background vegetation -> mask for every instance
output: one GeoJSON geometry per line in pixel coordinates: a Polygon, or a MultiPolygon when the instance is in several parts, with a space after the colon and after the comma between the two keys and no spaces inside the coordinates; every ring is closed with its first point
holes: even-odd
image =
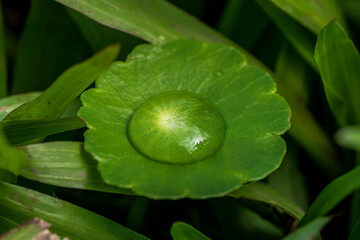
{"type": "MultiPolygon", "coordinates": [[[[32,216],[43,218],[54,225],[52,230],[63,236],[69,236],[75,227],[82,229],[79,234],[84,239],[113,239],[102,233],[114,231],[120,237],[139,237],[108,222],[110,231],[102,229],[98,223],[102,221],[88,213],[75,211],[61,199],[98,214],[152,239],[169,239],[171,225],[177,221],[185,222],[213,239],[279,239],[294,231],[297,223],[306,214],[298,226],[311,226],[301,235],[293,235],[293,239],[309,239],[327,223],[321,233],[322,239],[360,239],[360,194],[351,194],[360,186],[359,155],[359,150],[360,98],[360,57],[356,49],[360,43],[360,2],[355,0],[303,0],[299,1],[269,0],[234,0],[220,1],[204,0],[138,1],[108,0],[104,1],[36,0],[30,1],[2,0],[0,19],[0,98],[1,120],[11,111],[3,106],[17,106],[32,99],[47,88],[61,75],[64,84],[48,92],[49,96],[69,85],[74,89],[72,93],[61,92],[70,102],[61,101],[55,112],[42,107],[45,102],[12,113],[0,124],[7,139],[0,143],[0,169],[18,169],[20,174],[17,180],[18,189],[5,182],[0,182],[0,234],[32,216]],[[7,159],[19,157],[9,145],[24,146],[33,138],[44,142],[63,141],[83,141],[84,124],[76,118],[47,122],[44,112],[49,111],[53,119],[64,117],[75,117],[81,103],[77,97],[116,57],[117,47],[113,46],[79,66],[70,73],[81,78],[82,84],[72,85],[70,78],[60,74],[73,65],[85,60],[108,45],[117,42],[121,44],[121,53],[117,59],[124,60],[135,46],[144,42],[160,45],[179,38],[192,38],[208,42],[220,42],[234,46],[247,56],[249,63],[259,66],[271,74],[278,86],[278,93],[286,99],[292,110],[292,128],[284,137],[287,144],[287,154],[280,168],[263,181],[247,188],[242,188],[225,197],[203,200],[154,200],[113,189],[100,183],[93,184],[90,179],[101,179],[94,173],[95,164],[89,155],[78,169],[96,175],[72,182],[66,179],[76,170],[60,170],[51,164],[52,158],[61,157],[63,153],[57,149],[47,149],[53,154],[47,155],[38,148],[15,148],[28,155],[27,166],[6,166],[7,159]],[[47,204],[43,205],[36,202],[21,203],[23,208],[11,204],[16,196],[21,199],[39,198],[47,204]],[[65,207],[55,220],[50,210],[58,204],[65,207]],[[215,30],[209,28],[178,9],[179,8],[196,17],[215,30]],[[46,194],[41,196],[23,189],[31,189],[46,194]],[[4,97],[29,92],[10,100],[4,97]],[[15,122],[23,119],[39,119],[33,122],[15,122]],[[91,73],[80,75],[90,69],[91,73]],[[340,128],[357,125],[353,128],[340,128]],[[324,190],[337,177],[335,182],[324,190]]],[[[9,177],[4,173],[1,178],[14,183],[13,176],[9,177]]]]}

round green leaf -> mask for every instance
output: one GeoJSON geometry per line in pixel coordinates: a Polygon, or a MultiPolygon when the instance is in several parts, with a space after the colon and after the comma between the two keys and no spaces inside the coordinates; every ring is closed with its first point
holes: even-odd
{"type": "Polygon", "coordinates": [[[84,106],[80,110],[78,116],[85,120],[89,129],[85,135],[85,148],[99,161],[98,168],[105,182],[123,188],[129,188],[137,194],[153,198],[204,198],[224,195],[241,186],[244,182],[255,181],[265,177],[279,167],[286,150],[285,142],[279,135],[289,129],[290,109],[284,99],[276,94],[276,85],[268,74],[255,66],[247,65],[245,57],[235,49],[229,46],[217,44],[207,44],[192,40],[178,40],[159,47],[147,44],[138,46],[128,57],[127,62],[116,62],[96,81],[96,88],[84,92],[81,97],[84,106]]]}

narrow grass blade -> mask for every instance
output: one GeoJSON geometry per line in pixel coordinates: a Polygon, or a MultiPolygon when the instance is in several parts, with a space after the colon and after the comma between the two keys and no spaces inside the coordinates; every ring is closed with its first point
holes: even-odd
{"type": "Polygon", "coordinates": [[[260,182],[255,183],[243,186],[239,189],[229,194],[232,197],[246,199],[261,202],[280,210],[281,212],[285,212],[296,219],[300,219],[304,216],[304,211],[294,202],[286,198],[276,191],[265,184],[260,182]]]}
{"type": "Polygon", "coordinates": [[[350,18],[353,22],[359,26],[360,24],[360,14],[359,16],[360,8],[360,2],[356,0],[341,0],[343,1],[339,1],[339,3],[343,9],[345,13],[346,17],[350,18]]]}
{"type": "Polygon", "coordinates": [[[107,26],[127,32],[155,44],[163,44],[169,41],[178,39],[180,37],[185,37],[193,39],[204,40],[204,36],[209,37],[208,41],[213,42],[226,40],[215,31],[198,22],[192,17],[188,15],[184,12],[174,7],[165,1],[157,0],[138,2],[139,1],[113,0],[92,0],[88,1],[82,0],[78,1],[64,0],[57,0],[57,1],[82,13],[88,17],[98,21],[107,26]]]}
{"type": "Polygon", "coordinates": [[[119,50],[119,45],[111,45],[87,60],[72,67],[63,73],[51,86],[35,99],[19,107],[10,113],[5,119],[6,120],[46,119],[59,118],[62,114],[68,105],[100,75],[117,57],[119,50]]]}
{"type": "MultiPolygon", "coordinates": [[[[299,205],[303,209],[307,209],[309,202],[308,198],[309,198],[308,190],[305,177],[299,168],[298,159],[295,155],[299,153],[288,147],[287,149],[287,153],[281,165],[277,171],[268,176],[267,181],[268,186],[279,192],[281,194],[288,199],[299,205]]],[[[289,147],[289,140],[288,145],[289,147]]]]}
{"type": "Polygon", "coordinates": [[[50,230],[57,233],[61,236],[71,239],[76,239],[97,240],[101,239],[112,240],[127,240],[132,239],[136,240],[149,239],[141,235],[101,216],[59,199],[25,188],[0,181],[0,226],[3,222],[19,224],[35,216],[43,219],[51,224],[50,230]]]}
{"type": "Polygon", "coordinates": [[[217,29],[223,34],[233,40],[238,44],[246,49],[251,49],[259,42],[259,38],[270,22],[269,17],[263,13],[262,9],[252,0],[231,0],[227,2],[227,3],[218,24],[217,29]],[[238,23],[245,23],[243,24],[236,24],[238,23]]]}
{"type": "Polygon", "coordinates": [[[127,56],[132,50],[135,46],[144,42],[140,39],[128,34],[109,27],[103,25],[75,11],[70,8],[67,8],[67,11],[71,17],[75,22],[81,31],[83,35],[87,41],[90,45],[93,51],[98,51],[107,46],[116,43],[120,43],[121,47],[121,52],[118,59],[125,60],[127,56]]]}
{"type": "MultiPolygon", "coordinates": [[[[217,42],[231,45],[239,49],[247,58],[249,63],[256,65],[268,72],[277,80],[282,77],[273,72],[249,53],[223,36],[167,2],[168,1],[156,0],[143,1],[109,0],[102,1],[98,0],[81,0],[77,1],[65,0],[56,0],[59,2],[106,26],[126,32],[139,37],[154,44],[160,45],[173,40],[181,38],[189,38],[201,40],[207,42],[217,42]]],[[[335,149],[322,129],[317,123],[309,111],[304,104],[298,101],[290,88],[278,80],[278,93],[285,98],[291,107],[295,121],[292,122],[292,134],[316,160],[321,169],[332,177],[338,175],[341,170],[340,164],[336,160],[335,149]]]]}
{"type": "Polygon", "coordinates": [[[25,103],[34,99],[41,94],[39,93],[41,92],[31,92],[29,93],[21,94],[17,95],[13,95],[5,98],[0,99],[0,121],[4,119],[8,114],[16,108],[25,103]]]}
{"type": "Polygon", "coordinates": [[[62,187],[106,192],[133,195],[132,191],[126,189],[122,189],[105,184],[97,170],[97,162],[83,149],[83,143],[75,142],[51,142],[45,143],[24,146],[19,149],[26,153],[26,157],[24,165],[20,168],[20,176],[36,181],[62,187]]]}
{"type": "Polygon", "coordinates": [[[349,239],[350,240],[356,240],[360,239],[360,217],[359,217],[350,234],[349,239]]]}
{"type": "Polygon", "coordinates": [[[33,218],[25,222],[10,230],[2,235],[0,235],[0,239],[3,240],[38,240],[53,239],[55,240],[60,238],[57,238],[47,230],[50,225],[50,224],[42,220],[37,218],[33,218]]]}
{"type": "Polygon", "coordinates": [[[183,222],[175,222],[172,226],[170,231],[171,235],[173,238],[173,240],[210,240],[210,238],[209,238],[191,226],[183,222]]]}
{"type": "Polygon", "coordinates": [[[303,226],[297,229],[292,233],[284,238],[283,240],[313,240],[324,227],[325,225],[329,223],[332,218],[333,217],[319,217],[310,222],[303,226]]]}
{"type": "Polygon", "coordinates": [[[343,19],[343,14],[336,0],[303,0],[299,1],[287,0],[260,0],[263,1],[268,1],[268,2],[276,5],[276,6],[313,32],[316,34],[331,20],[336,18],[340,20],[342,25],[345,26],[345,22],[343,19]]]}
{"type": "Polygon", "coordinates": [[[309,209],[299,223],[298,226],[299,227],[305,226],[306,224],[319,217],[323,216],[329,212],[339,203],[345,198],[355,191],[356,189],[360,188],[360,165],[349,172],[336,179],[326,186],[323,191],[319,194],[309,209]]]}
{"type": "Polygon", "coordinates": [[[290,43],[286,43],[280,52],[276,62],[275,72],[283,77],[278,81],[284,81],[284,84],[290,88],[293,94],[296,94],[296,98],[301,102],[306,104],[308,99],[308,90],[306,85],[307,83],[307,77],[308,66],[306,62],[298,53],[290,43]]]}
{"type": "Polygon", "coordinates": [[[273,3],[266,0],[255,0],[262,8],[271,18],[275,23],[278,27],[282,33],[298,52],[315,70],[317,70],[317,66],[314,59],[313,52],[316,43],[316,39],[315,35],[306,29],[293,19],[289,16],[277,8],[273,3]]]}
{"type": "Polygon", "coordinates": [[[43,137],[54,134],[77,129],[85,127],[85,123],[81,119],[77,118],[63,118],[59,119],[51,120],[46,119],[32,120],[20,120],[0,121],[0,128],[2,128],[9,142],[13,145],[17,145],[39,137],[43,137]]]}
{"type": "Polygon", "coordinates": [[[76,25],[68,15],[64,7],[52,1],[36,0],[31,2],[31,8],[22,33],[16,58],[12,88],[12,93],[20,93],[32,91],[40,91],[44,90],[51,85],[58,76],[69,67],[85,59],[91,55],[90,48],[76,25]]]}
{"type": "Polygon", "coordinates": [[[289,132],[312,157],[313,160],[323,175],[329,179],[339,176],[344,172],[343,167],[340,163],[339,158],[334,146],[330,143],[329,138],[324,132],[322,128],[316,123],[316,121],[304,104],[299,101],[299,99],[295,99],[296,95],[286,90],[291,87],[285,88],[280,91],[280,85],[278,85],[279,91],[285,99],[292,99],[295,101],[289,102],[289,104],[292,110],[292,115],[291,119],[292,127],[289,132]]]}
{"type": "Polygon", "coordinates": [[[360,68],[360,55],[352,41],[347,36],[344,30],[336,21],[332,21],[320,32],[315,49],[315,59],[319,67],[328,102],[333,113],[338,122],[342,126],[360,123],[360,68]]]}
{"type": "Polygon", "coordinates": [[[6,59],[5,42],[5,38],[4,27],[3,23],[1,1],[0,2],[0,98],[5,97],[7,94],[7,68],[6,59]]]}
{"type": "Polygon", "coordinates": [[[130,34],[157,45],[161,45],[180,38],[185,38],[201,40],[209,43],[218,42],[228,44],[234,46],[242,51],[246,55],[249,62],[262,67],[267,70],[270,70],[252,55],[219,33],[199,21],[195,18],[172,5],[166,1],[159,0],[141,1],[143,2],[120,0],[81,0],[77,1],[65,0],[55,0],[65,5],[104,25],[130,34]]]}

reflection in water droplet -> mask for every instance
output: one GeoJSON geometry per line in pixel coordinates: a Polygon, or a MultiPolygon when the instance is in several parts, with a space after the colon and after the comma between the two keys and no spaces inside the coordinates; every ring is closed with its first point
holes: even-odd
{"type": "Polygon", "coordinates": [[[205,159],[216,152],[222,145],[225,133],[225,123],[221,115],[212,103],[201,97],[193,93],[185,91],[171,91],[154,96],[148,100],[136,110],[131,119],[128,128],[129,137],[132,143],[137,150],[150,159],[166,163],[179,164],[185,164],[199,161],[205,159]]]}
{"type": "Polygon", "coordinates": [[[197,132],[196,132],[194,137],[189,137],[183,140],[183,142],[180,142],[179,145],[182,146],[187,149],[188,153],[190,153],[190,154],[196,151],[197,150],[197,146],[203,142],[208,136],[208,134],[206,132],[202,134],[198,128],[196,128],[197,132]]]}

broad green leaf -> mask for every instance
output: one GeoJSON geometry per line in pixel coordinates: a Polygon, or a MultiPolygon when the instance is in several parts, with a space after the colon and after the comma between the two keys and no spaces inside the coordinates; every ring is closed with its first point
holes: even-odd
{"type": "Polygon", "coordinates": [[[300,219],[304,216],[304,211],[293,201],[288,199],[275,190],[263,183],[259,182],[257,183],[249,184],[241,187],[241,188],[229,194],[229,196],[237,198],[246,199],[250,200],[264,203],[278,209],[278,211],[287,213],[288,214],[296,219],[300,219]]]}
{"type": "Polygon", "coordinates": [[[9,142],[13,145],[17,145],[39,137],[46,137],[46,136],[71,130],[77,129],[85,127],[85,123],[81,119],[77,118],[63,118],[59,119],[51,120],[46,119],[30,120],[20,120],[0,121],[0,128],[2,128],[9,142]]]}
{"type": "Polygon", "coordinates": [[[52,239],[56,240],[58,239],[60,240],[56,234],[51,234],[48,230],[48,226],[49,228],[50,224],[42,220],[37,218],[33,218],[21,224],[15,228],[12,229],[2,235],[0,235],[0,239],[3,240],[39,240],[52,239]]]}
{"type": "Polygon", "coordinates": [[[72,67],[59,76],[53,84],[39,96],[33,100],[19,107],[8,115],[4,120],[15,120],[38,119],[52,119],[60,117],[63,113],[68,105],[88,87],[102,72],[108,68],[110,63],[117,57],[119,50],[119,45],[113,45],[106,48],[87,60],[72,67]]]}
{"type": "Polygon", "coordinates": [[[314,46],[315,48],[316,38],[314,34],[310,32],[293,19],[273,5],[273,3],[267,0],[255,0],[271,18],[275,23],[287,39],[304,59],[317,71],[317,66],[314,59],[313,52],[314,46]]]}
{"type": "Polygon", "coordinates": [[[0,98],[5,97],[7,94],[7,67],[6,60],[5,41],[4,27],[3,25],[1,1],[0,2],[0,98]]]}
{"type": "Polygon", "coordinates": [[[326,186],[323,191],[319,194],[304,216],[299,223],[298,226],[299,227],[305,226],[308,223],[319,217],[323,216],[333,209],[340,202],[360,187],[360,165],[349,172],[336,179],[326,186]]]}
{"type": "Polygon", "coordinates": [[[324,227],[325,225],[329,223],[332,218],[333,217],[320,217],[315,219],[303,226],[297,229],[289,235],[284,238],[283,240],[313,240],[324,227]]]}
{"type": "Polygon", "coordinates": [[[342,28],[336,21],[332,21],[320,32],[315,50],[315,59],[319,67],[327,98],[331,109],[338,122],[341,126],[360,123],[360,68],[360,56],[353,43],[347,36],[345,32],[342,28]]]}
{"type": "Polygon", "coordinates": [[[57,77],[69,67],[89,57],[91,53],[88,45],[81,33],[66,11],[63,6],[52,1],[42,0],[33,0],[31,7],[20,41],[15,64],[15,68],[12,89],[12,93],[20,93],[32,91],[40,91],[44,90],[52,84],[57,77]]]}
{"type": "Polygon", "coordinates": [[[258,41],[261,34],[265,29],[270,21],[268,16],[264,14],[261,8],[252,0],[228,0],[219,22],[217,28],[220,32],[240,45],[246,49],[252,49],[258,41]],[[237,23],[243,23],[246,22],[246,24],[234,24],[237,23]]]}
{"type": "Polygon", "coordinates": [[[209,238],[191,226],[183,222],[175,222],[172,226],[170,232],[173,239],[174,240],[210,240],[210,238],[209,238]]]}
{"type": "Polygon", "coordinates": [[[26,153],[26,157],[24,160],[24,164],[20,170],[20,176],[36,181],[62,187],[99,191],[124,194],[133,195],[131,191],[111,186],[104,183],[96,169],[97,163],[83,148],[83,144],[76,142],[51,142],[47,143],[35,144],[19,148],[26,153]]]}
{"type": "Polygon", "coordinates": [[[127,240],[132,239],[136,240],[149,239],[135,232],[105,218],[101,216],[81,208],[69,203],[32,190],[0,181],[0,225],[6,224],[14,226],[27,220],[33,217],[37,217],[43,219],[51,224],[50,230],[62,236],[71,239],[76,239],[97,240],[101,239],[112,240],[127,240]]]}
{"type": "MultiPolygon", "coordinates": [[[[59,2],[106,26],[126,32],[150,42],[154,44],[161,45],[176,39],[185,38],[198,39],[208,43],[217,42],[228,44],[238,48],[247,58],[250,63],[258,66],[271,74],[276,80],[282,77],[275,74],[262,63],[240,47],[207,26],[165,1],[159,0],[137,1],[115,0],[81,0],[77,1],[65,0],[56,0],[59,2]]],[[[291,107],[294,118],[291,134],[298,140],[316,161],[322,170],[332,177],[337,175],[341,171],[341,167],[336,160],[333,146],[328,137],[317,123],[314,118],[304,104],[298,101],[294,94],[288,86],[279,81],[278,87],[280,95],[286,99],[291,107]]]]}
{"type": "MultiPolygon", "coordinates": [[[[16,150],[10,146],[1,128],[0,129],[0,170],[7,171],[17,176],[19,172],[20,167],[22,163],[22,160],[23,156],[16,150]]],[[[1,172],[0,176],[0,180],[3,174],[1,172]]]]}
{"type": "Polygon", "coordinates": [[[97,80],[95,89],[91,89],[82,94],[81,98],[83,105],[78,114],[86,123],[89,129],[85,135],[85,147],[99,162],[98,168],[105,182],[123,188],[131,188],[135,193],[153,198],[204,198],[212,196],[221,196],[239,187],[245,182],[261,179],[279,167],[285,152],[285,144],[280,136],[290,127],[289,120],[290,110],[284,99],[275,93],[276,87],[270,76],[259,68],[247,64],[244,56],[234,48],[224,45],[203,43],[195,40],[178,40],[160,47],[146,44],[138,47],[128,56],[127,62],[117,62],[97,80]]]}
{"type": "Polygon", "coordinates": [[[4,98],[0,99],[0,121],[4,119],[8,114],[16,108],[25,103],[34,99],[40,95],[40,92],[32,92],[28,93],[16,95],[14,95],[4,98]]]}
{"type": "Polygon", "coordinates": [[[111,44],[117,43],[121,43],[121,52],[119,58],[122,59],[126,59],[126,57],[137,44],[143,43],[143,41],[128,34],[109,27],[103,25],[69,8],[66,8],[69,14],[76,23],[89,44],[94,51],[98,51],[107,46],[111,44]]]}
{"type": "Polygon", "coordinates": [[[355,150],[360,152],[360,126],[358,125],[356,126],[348,126],[341,129],[336,133],[335,137],[339,145],[355,150]]]}
{"type": "Polygon", "coordinates": [[[356,240],[360,239],[360,217],[359,217],[350,234],[349,239],[350,240],[356,240]]]}
{"type": "Polygon", "coordinates": [[[262,1],[267,1],[275,5],[282,10],[302,24],[310,30],[317,34],[329,21],[336,18],[340,20],[343,26],[344,22],[341,10],[336,0],[301,0],[297,1],[289,0],[259,0],[262,1]]]}

